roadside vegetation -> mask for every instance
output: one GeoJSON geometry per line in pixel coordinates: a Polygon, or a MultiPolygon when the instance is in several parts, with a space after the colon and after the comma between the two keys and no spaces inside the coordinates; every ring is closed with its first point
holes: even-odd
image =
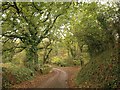
{"type": "Polygon", "coordinates": [[[34,79],[35,76],[39,74],[40,75],[47,74],[51,71],[54,66],[61,67],[72,67],[77,66],[81,69],[78,74],[74,80],[78,88],[99,88],[97,87],[104,88],[118,88],[120,84],[120,69],[119,65],[120,61],[119,62],[120,54],[120,2],[108,2],[104,3],[98,2],[46,2],[48,3],[40,2],[2,2],[2,17],[1,21],[2,33],[0,37],[2,40],[3,47],[2,50],[2,62],[0,65],[2,68],[2,76],[3,76],[2,80],[2,84],[3,88],[8,88],[13,85],[18,84],[25,81],[34,79]]]}
{"type": "Polygon", "coordinates": [[[79,73],[78,74],[76,80],[76,82],[79,88],[96,88],[96,87],[100,88],[104,87],[105,88],[117,88],[119,84],[120,77],[119,76],[119,66],[118,61],[117,63],[114,57],[110,52],[112,51],[110,50],[108,50],[104,52],[100,55],[93,58],[92,57],[92,61],[83,67],[79,73]]]}

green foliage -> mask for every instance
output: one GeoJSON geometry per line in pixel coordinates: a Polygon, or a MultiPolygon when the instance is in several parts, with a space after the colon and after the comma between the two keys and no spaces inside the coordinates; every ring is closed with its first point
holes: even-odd
{"type": "Polygon", "coordinates": [[[66,66],[68,64],[65,62],[66,61],[61,58],[56,56],[57,57],[53,57],[51,61],[52,64],[55,64],[59,66],[66,66]]]}
{"type": "Polygon", "coordinates": [[[13,40],[8,39],[6,38],[1,39],[3,40],[2,51],[2,59],[4,63],[7,62],[11,61],[14,54],[14,44],[13,40]],[[4,41],[6,41],[7,39],[8,41],[4,43],[4,41]]]}
{"type": "Polygon", "coordinates": [[[17,84],[22,82],[23,81],[29,80],[33,78],[34,74],[34,72],[27,68],[22,66],[17,66],[11,63],[5,63],[4,65],[6,66],[2,68],[3,70],[3,71],[2,86],[5,87],[5,88],[10,86],[11,85],[17,84]]]}
{"type": "Polygon", "coordinates": [[[111,40],[107,37],[105,30],[105,28],[102,28],[98,19],[99,15],[106,12],[108,12],[113,8],[110,8],[107,6],[102,5],[95,2],[90,2],[92,3],[83,3],[77,8],[75,13],[76,13],[78,14],[74,14],[72,18],[71,19],[71,27],[70,25],[71,31],[72,31],[74,35],[77,39],[79,46],[84,45],[84,44],[88,45],[88,51],[91,57],[92,56],[102,53],[106,48],[108,48],[107,44],[109,43],[107,42],[111,40]],[[103,11],[104,9],[106,10],[104,11],[103,11]],[[73,22],[77,21],[76,22],[76,23],[73,22]],[[107,8],[107,11],[106,9],[107,8]]]}
{"type": "Polygon", "coordinates": [[[42,73],[43,74],[47,74],[51,71],[52,67],[50,65],[46,64],[41,67],[42,73]]]}
{"type": "Polygon", "coordinates": [[[112,53],[113,49],[109,50],[108,50],[103,53],[100,55],[94,58],[92,58],[92,61],[87,64],[88,65],[83,66],[80,72],[79,72],[77,77],[76,80],[79,87],[88,88],[94,88],[98,87],[103,88],[117,88],[117,87],[119,84],[119,78],[120,74],[119,72],[119,68],[118,68],[119,66],[117,62],[117,60],[116,60],[114,55],[110,53],[111,51],[112,53]]]}
{"type": "Polygon", "coordinates": [[[26,51],[24,50],[20,52],[15,54],[12,59],[11,62],[16,65],[24,65],[24,61],[26,60],[26,51]]]}
{"type": "Polygon", "coordinates": [[[30,79],[33,75],[35,71],[44,74],[48,73],[52,68],[48,65],[43,65],[44,61],[51,59],[51,63],[60,66],[82,65],[84,62],[82,69],[78,75],[77,80],[79,87],[116,87],[119,81],[117,77],[118,73],[118,60],[117,56],[114,60],[114,56],[111,56],[114,50],[106,50],[114,47],[117,50],[120,46],[119,44],[120,40],[120,9],[119,5],[113,3],[104,5],[96,2],[86,3],[75,3],[77,2],[72,3],[68,3],[60,2],[62,3],[52,2],[48,3],[38,2],[23,2],[25,3],[17,2],[2,2],[2,17],[1,24],[2,28],[3,50],[3,62],[11,62],[17,65],[10,64],[6,64],[9,66],[3,68],[4,72],[3,73],[3,86],[5,87],[10,84],[17,83],[30,79]],[[50,54],[49,49],[52,50],[52,47],[54,51],[48,59],[48,55],[50,54]],[[21,66],[15,66],[21,64],[22,61],[24,61],[24,65],[28,68],[21,66]],[[45,44],[45,38],[48,38],[47,42],[45,44]],[[19,51],[21,54],[15,54],[19,51]],[[21,51],[25,50],[24,54],[21,51]],[[20,59],[18,58],[23,57],[20,59]]]}
{"type": "MultiPolygon", "coordinates": [[[[55,23],[60,16],[65,14],[67,11],[67,10],[71,4],[72,3],[61,3],[51,2],[47,3],[41,2],[3,2],[2,5],[2,25],[1,23],[2,29],[2,38],[5,38],[10,39],[13,41],[17,39],[21,40],[20,41],[20,44],[22,43],[23,45],[16,45],[16,46],[11,48],[11,50],[18,48],[21,48],[26,50],[26,59],[27,59],[25,63],[26,63],[25,65],[29,68],[33,65],[38,64],[38,53],[37,55],[38,47],[36,47],[40,44],[45,37],[49,37],[51,35],[49,35],[51,30],[54,26],[55,23]]],[[[9,46],[12,46],[11,42],[9,46]]],[[[4,43],[6,41],[5,39],[4,43]]]]}
{"type": "MultiPolygon", "coordinates": [[[[76,80],[77,80],[79,88],[80,87],[88,88],[90,87],[94,88],[97,87],[117,88],[117,87],[119,84],[119,70],[118,59],[118,55],[115,50],[119,48],[119,46],[117,47],[115,43],[118,43],[116,35],[120,36],[119,35],[119,33],[117,33],[119,26],[116,25],[116,29],[114,26],[116,22],[118,23],[120,22],[119,19],[117,22],[115,18],[120,18],[119,17],[118,8],[116,4],[112,4],[108,3],[107,5],[103,5],[99,4],[92,2],[94,3],[86,3],[82,4],[80,14],[77,16],[80,18],[78,22],[74,24],[72,28],[74,28],[75,29],[74,34],[78,40],[78,41],[81,46],[81,42],[83,42],[83,44],[87,44],[88,46],[88,50],[91,57],[90,58],[90,62],[83,66],[81,71],[79,73],[76,80]],[[95,9],[93,10],[90,9],[95,9]],[[79,27],[81,28],[78,28],[79,27]],[[108,50],[109,49],[111,50],[108,50]]],[[[76,15],[75,16],[76,18],[76,15]]]]}
{"type": "Polygon", "coordinates": [[[38,65],[34,66],[36,71],[34,72],[41,74],[48,74],[52,68],[51,65],[47,64],[42,65],[40,64],[36,64],[38,65]]]}
{"type": "Polygon", "coordinates": [[[81,60],[73,60],[73,64],[76,66],[80,66],[81,64],[81,60]]]}
{"type": "Polygon", "coordinates": [[[81,55],[81,59],[85,65],[86,64],[90,61],[90,56],[88,52],[82,52],[81,55]]]}
{"type": "Polygon", "coordinates": [[[61,58],[60,58],[56,56],[57,57],[53,57],[51,62],[57,64],[59,61],[60,63],[61,58]]]}

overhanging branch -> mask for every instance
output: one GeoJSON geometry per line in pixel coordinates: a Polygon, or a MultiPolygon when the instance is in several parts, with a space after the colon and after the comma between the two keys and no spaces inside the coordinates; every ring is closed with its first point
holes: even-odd
{"type": "Polygon", "coordinates": [[[33,0],[32,4],[35,9],[41,14],[45,13],[43,12],[42,11],[42,10],[38,8],[35,4],[34,0],[33,0]]]}
{"type": "Polygon", "coordinates": [[[3,34],[1,35],[11,39],[12,38],[14,38],[25,39],[25,37],[18,35],[16,35],[12,34],[14,35],[10,34],[3,34]]]}

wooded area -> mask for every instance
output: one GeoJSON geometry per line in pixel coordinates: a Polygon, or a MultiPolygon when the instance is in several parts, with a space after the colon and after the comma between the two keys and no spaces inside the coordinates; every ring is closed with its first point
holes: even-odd
{"type": "Polygon", "coordinates": [[[79,88],[100,87],[118,88],[120,85],[120,68],[119,66],[120,62],[119,57],[120,59],[120,2],[108,2],[102,5],[101,2],[46,2],[48,3],[40,2],[2,2],[2,19],[1,21],[2,33],[1,37],[3,46],[2,51],[2,66],[1,64],[2,70],[2,86],[5,88],[11,87],[12,85],[20,83],[27,80],[34,79],[34,77],[37,73],[42,74],[47,74],[51,70],[53,66],[66,67],[73,66],[79,66],[81,69],[75,79],[76,84],[79,88]]]}

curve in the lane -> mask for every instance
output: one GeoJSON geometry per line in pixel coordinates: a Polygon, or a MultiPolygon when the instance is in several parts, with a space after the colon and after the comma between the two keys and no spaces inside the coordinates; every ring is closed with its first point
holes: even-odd
{"type": "Polygon", "coordinates": [[[67,82],[66,82],[68,78],[67,75],[68,74],[64,71],[57,68],[53,68],[53,70],[55,73],[55,75],[47,80],[48,81],[43,81],[43,84],[39,87],[42,88],[68,88],[67,82]]]}

